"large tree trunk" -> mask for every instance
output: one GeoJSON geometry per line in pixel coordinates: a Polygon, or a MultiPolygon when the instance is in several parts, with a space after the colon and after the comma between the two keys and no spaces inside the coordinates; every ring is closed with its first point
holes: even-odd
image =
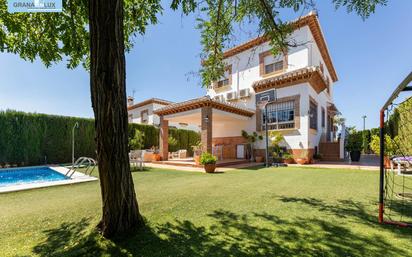
{"type": "Polygon", "coordinates": [[[125,66],[123,20],[123,0],[89,0],[90,37],[91,65],[90,75],[92,102],[95,118],[95,123],[98,165],[99,170],[103,210],[102,219],[99,226],[104,237],[110,237],[136,228],[142,224],[130,169],[128,154],[128,122],[125,87],[125,66]]]}

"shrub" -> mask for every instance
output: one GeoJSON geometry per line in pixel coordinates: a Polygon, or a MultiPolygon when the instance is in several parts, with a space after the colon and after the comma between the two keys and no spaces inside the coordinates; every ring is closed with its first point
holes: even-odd
{"type": "Polygon", "coordinates": [[[143,132],[139,130],[135,129],[134,136],[129,141],[129,146],[130,150],[139,150],[143,148],[144,144],[144,140],[145,136],[144,132],[143,132]]]}
{"type": "MultiPolygon", "coordinates": [[[[6,111],[0,111],[0,166],[4,166],[5,164],[23,166],[34,165],[39,165],[47,163],[66,163],[71,162],[72,136],[72,129],[75,123],[79,122],[79,128],[75,130],[75,156],[86,156],[96,158],[94,119],[90,119],[52,115],[29,113],[8,110],[6,111]]],[[[148,149],[152,147],[158,147],[159,143],[159,129],[152,125],[134,124],[129,124],[128,132],[129,142],[135,137],[136,130],[143,135],[142,146],[134,146],[142,149],[148,149]]],[[[193,152],[191,146],[200,140],[200,134],[194,131],[170,128],[171,135],[176,139],[179,149],[186,149],[189,153],[193,152]]]]}
{"type": "Polygon", "coordinates": [[[217,162],[217,158],[210,153],[206,152],[204,154],[203,152],[200,158],[200,164],[204,165],[209,164],[215,164],[217,162]]]}
{"type": "Polygon", "coordinates": [[[351,152],[354,151],[360,151],[362,148],[363,140],[362,135],[362,131],[360,131],[352,130],[348,136],[348,140],[346,146],[345,146],[347,151],[351,152]]]}
{"type": "MultiPolygon", "coordinates": [[[[391,156],[396,155],[399,150],[397,146],[399,145],[399,138],[396,136],[393,140],[389,135],[385,135],[385,152],[387,156],[391,156]]],[[[380,155],[380,137],[376,135],[373,135],[370,143],[370,147],[373,152],[377,155],[380,155]]]]}

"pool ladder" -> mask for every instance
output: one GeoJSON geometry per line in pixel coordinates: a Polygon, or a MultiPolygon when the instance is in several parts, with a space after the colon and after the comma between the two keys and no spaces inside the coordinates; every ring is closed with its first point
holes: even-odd
{"type": "Polygon", "coordinates": [[[95,160],[89,157],[79,157],[67,172],[65,175],[66,176],[70,178],[71,178],[76,171],[77,169],[82,168],[86,168],[86,169],[83,173],[87,175],[91,175],[97,164],[95,160]]]}

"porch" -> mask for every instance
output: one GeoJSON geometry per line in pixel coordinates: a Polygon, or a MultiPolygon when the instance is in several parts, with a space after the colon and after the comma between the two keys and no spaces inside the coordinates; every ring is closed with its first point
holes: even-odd
{"type": "Polygon", "coordinates": [[[159,150],[163,162],[171,161],[178,165],[181,164],[192,165],[189,160],[169,160],[169,148],[168,143],[169,131],[169,122],[185,123],[200,126],[202,152],[208,152],[214,154],[218,159],[218,166],[229,163],[245,161],[245,147],[246,141],[241,135],[242,130],[249,130],[253,129],[251,120],[256,111],[233,104],[212,99],[208,96],[169,105],[163,108],[156,110],[154,113],[160,117],[160,129],[159,150]]]}

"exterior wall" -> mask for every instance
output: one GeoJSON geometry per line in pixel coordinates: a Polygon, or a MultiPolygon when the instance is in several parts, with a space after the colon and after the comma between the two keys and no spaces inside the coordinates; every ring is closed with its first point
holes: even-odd
{"type": "Polygon", "coordinates": [[[212,145],[214,146],[219,145],[223,145],[223,159],[236,159],[237,157],[237,145],[247,143],[245,138],[241,136],[236,136],[232,137],[214,137],[212,140],[212,145]]]}
{"type": "Polygon", "coordinates": [[[155,116],[157,117],[156,123],[154,123],[154,114],[153,116],[154,105],[152,104],[147,104],[149,105],[142,106],[128,111],[129,116],[130,115],[134,115],[132,117],[132,123],[142,123],[141,114],[141,112],[147,110],[148,112],[148,123],[146,123],[152,125],[155,124],[159,124],[159,117],[155,116]]]}
{"type": "MultiPolygon", "coordinates": [[[[308,26],[303,27],[294,31],[291,36],[297,43],[306,43],[295,48],[288,49],[287,60],[287,68],[282,72],[288,72],[310,66],[322,66],[324,75],[330,82],[329,90],[325,90],[318,95],[309,83],[304,83],[292,86],[281,88],[276,90],[277,98],[281,98],[296,95],[300,95],[299,106],[300,124],[298,129],[292,129],[278,130],[283,134],[285,141],[282,146],[286,147],[291,150],[294,154],[300,155],[302,150],[307,150],[312,157],[315,149],[326,133],[327,122],[325,119],[325,127],[322,127],[322,106],[327,111],[327,103],[332,101],[332,80],[326,65],[322,57],[308,26]],[[309,122],[309,104],[310,98],[314,99],[318,105],[318,130],[310,129],[309,122]]],[[[250,97],[243,99],[234,100],[233,103],[251,109],[256,109],[255,94],[252,87],[253,82],[272,76],[270,75],[261,75],[259,61],[259,54],[271,49],[267,42],[260,45],[230,57],[225,60],[226,64],[231,68],[232,73],[230,78],[231,84],[216,90],[212,88],[206,92],[212,99],[216,96],[222,95],[226,98],[227,92],[236,92],[239,96],[239,91],[243,89],[249,88],[250,92],[250,97]]],[[[213,133],[213,137],[232,137],[239,136],[242,129],[250,132],[257,131],[256,118],[255,114],[252,119],[246,123],[237,122],[221,124],[214,124],[213,133]]],[[[265,139],[255,144],[257,153],[265,148],[265,139]]]]}
{"type": "MultiPolygon", "coordinates": [[[[156,103],[151,103],[128,111],[128,115],[132,115],[132,123],[137,123],[142,124],[142,120],[141,113],[143,111],[148,111],[148,125],[154,125],[158,126],[160,123],[160,119],[158,115],[153,114],[153,111],[163,107],[167,105],[165,105],[160,104],[156,103]]],[[[175,127],[179,129],[185,129],[197,131],[201,131],[200,130],[199,126],[190,124],[186,125],[182,125],[178,123],[172,122],[170,122],[169,125],[171,127],[175,127]]]]}

